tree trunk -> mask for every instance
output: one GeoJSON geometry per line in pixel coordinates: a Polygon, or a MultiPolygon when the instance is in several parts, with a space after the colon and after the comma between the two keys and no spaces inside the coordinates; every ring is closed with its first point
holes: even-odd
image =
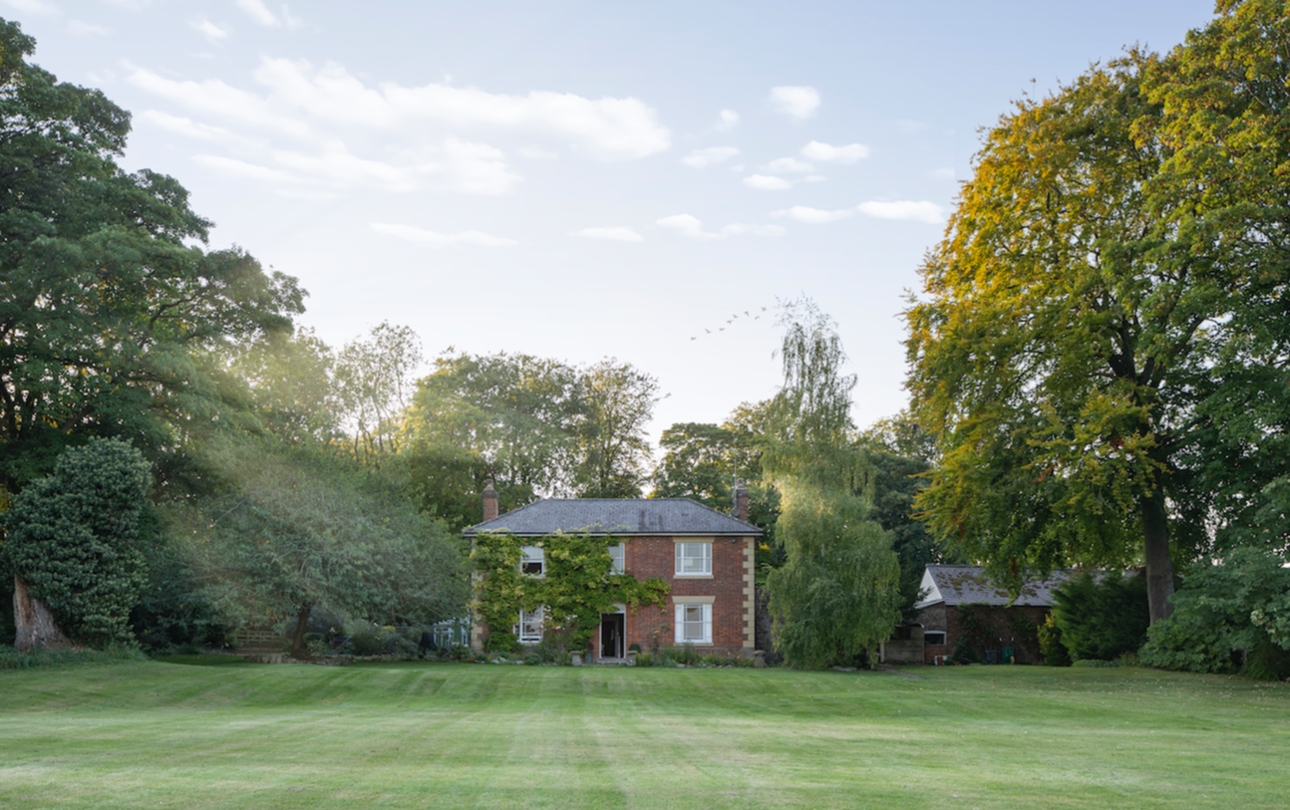
{"type": "Polygon", "coordinates": [[[14,587],[15,648],[23,651],[35,648],[50,649],[66,649],[72,646],[70,640],[63,634],[50,610],[41,600],[30,595],[27,584],[20,576],[15,574],[14,587]]]}
{"type": "Polygon", "coordinates": [[[1174,580],[1169,545],[1169,531],[1164,492],[1158,487],[1141,501],[1141,511],[1144,533],[1144,559],[1146,566],[1150,619],[1151,625],[1168,616],[1173,610],[1168,598],[1174,593],[1174,580]]]}
{"type": "Polygon", "coordinates": [[[310,654],[305,643],[305,637],[307,629],[307,623],[313,606],[302,606],[298,612],[297,623],[292,638],[291,656],[301,660],[309,658],[310,654]]]}

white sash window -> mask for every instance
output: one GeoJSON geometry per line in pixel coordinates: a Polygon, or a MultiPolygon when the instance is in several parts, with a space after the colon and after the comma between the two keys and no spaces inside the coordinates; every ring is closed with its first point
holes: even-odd
{"type": "Polygon", "coordinates": [[[675,604],[675,643],[679,645],[684,644],[712,644],[712,604],[675,604]]]}
{"type": "Polygon", "coordinates": [[[675,543],[675,576],[712,576],[712,542],[699,542],[697,543],[675,543]]]}

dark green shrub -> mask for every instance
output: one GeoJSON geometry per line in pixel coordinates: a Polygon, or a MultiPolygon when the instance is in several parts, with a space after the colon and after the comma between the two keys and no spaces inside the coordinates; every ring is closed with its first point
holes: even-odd
{"type": "Polygon", "coordinates": [[[1073,660],[1087,659],[1112,660],[1127,652],[1137,651],[1145,641],[1150,620],[1145,577],[1109,574],[1099,582],[1088,572],[1071,579],[1055,591],[1054,621],[1061,632],[1061,641],[1073,660]]]}
{"type": "Polygon", "coordinates": [[[1046,665],[1063,667],[1070,666],[1072,662],[1068,651],[1062,641],[1062,631],[1055,621],[1051,612],[1046,619],[1045,624],[1039,625],[1037,631],[1039,648],[1046,665]]]}
{"type": "Polygon", "coordinates": [[[1150,628],[1149,640],[1140,653],[1143,665],[1195,672],[1244,672],[1252,677],[1283,678],[1290,676],[1290,656],[1285,655],[1290,642],[1280,630],[1290,618],[1290,569],[1283,568],[1283,558],[1262,549],[1248,548],[1230,550],[1221,565],[1201,564],[1192,571],[1172,599],[1173,613],[1150,628]]]}
{"type": "Polygon", "coordinates": [[[493,631],[488,634],[484,642],[485,651],[491,653],[511,653],[520,651],[521,646],[515,634],[503,631],[493,631]]]}
{"type": "Polygon", "coordinates": [[[32,596],[45,601],[63,630],[73,641],[93,646],[136,643],[128,620],[147,581],[144,555],[139,546],[139,526],[150,483],[150,466],[136,449],[124,441],[94,438],[84,446],[67,450],[58,460],[51,475],[33,482],[13,499],[13,506],[5,516],[7,535],[3,548],[11,567],[27,582],[32,596]]]}
{"type": "Polygon", "coordinates": [[[349,645],[354,655],[363,657],[379,655],[386,652],[384,639],[381,638],[378,628],[364,623],[357,623],[351,632],[349,645]]]}

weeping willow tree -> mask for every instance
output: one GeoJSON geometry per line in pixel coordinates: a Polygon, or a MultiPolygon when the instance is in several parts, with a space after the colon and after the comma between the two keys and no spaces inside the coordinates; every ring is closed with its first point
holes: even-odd
{"type": "Polygon", "coordinates": [[[814,668],[853,661],[889,637],[899,614],[899,565],[888,534],[868,516],[871,505],[869,468],[854,441],[850,407],[856,377],[840,373],[845,356],[833,321],[807,299],[786,305],[782,321],[787,329],[782,348],[784,383],[771,405],[773,439],[763,458],[764,471],[783,493],[776,533],[786,552],[786,564],[768,574],[769,608],[774,621],[776,649],[794,666],[814,668]]]}

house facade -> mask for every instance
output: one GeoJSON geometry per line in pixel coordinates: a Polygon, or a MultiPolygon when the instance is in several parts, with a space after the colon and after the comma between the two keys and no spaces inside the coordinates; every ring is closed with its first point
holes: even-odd
{"type": "MultiPolygon", "coordinates": [[[[1070,577],[1069,571],[1057,571],[1045,580],[1027,581],[1016,598],[991,584],[980,566],[928,565],[919,588],[925,594],[916,605],[918,629],[908,628],[909,636],[921,636],[922,661],[929,664],[946,663],[963,654],[983,663],[1041,663],[1036,628],[1045,621],[1054,604],[1053,592],[1070,577]]],[[[911,662],[912,648],[902,652],[903,660],[911,662]]]]}
{"type": "MultiPolygon", "coordinates": [[[[623,662],[633,644],[643,651],[689,644],[706,654],[752,654],[755,644],[754,552],[762,531],[747,521],[747,494],[740,485],[735,491],[733,514],[727,514],[685,498],[633,499],[542,499],[499,516],[496,495],[491,486],[483,492],[484,521],[463,531],[469,539],[486,532],[507,532],[521,539],[532,538],[532,545],[525,545],[521,572],[542,577],[545,564],[540,539],[556,533],[604,535],[620,541],[609,549],[615,568],[640,580],[659,578],[670,586],[665,606],[647,605],[631,608],[621,604],[616,612],[602,614],[590,660],[607,663],[623,662]]],[[[540,610],[516,616],[516,631],[522,644],[534,644],[542,641],[543,617],[540,610]]],[[[476,620],[471,647],[480,652],[487,629],[476,620]]]]}

